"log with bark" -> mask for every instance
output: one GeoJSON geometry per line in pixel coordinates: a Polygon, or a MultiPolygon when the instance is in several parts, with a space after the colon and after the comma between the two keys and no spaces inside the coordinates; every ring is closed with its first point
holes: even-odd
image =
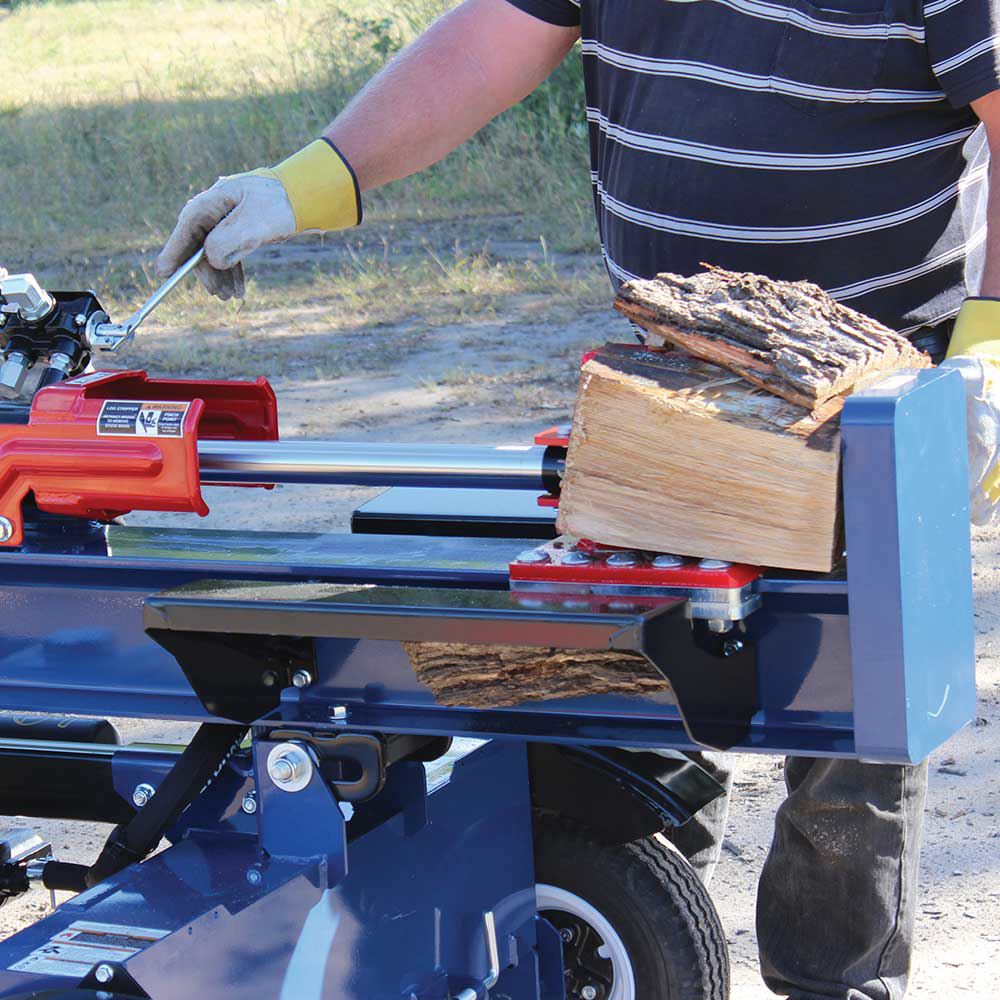
{"type": "Polygon", "coordinates": [[[838,533],[839,430],[837,420],[818,418],[807,410],[753,386],[724,368],[678,353],[608,345],[583,366],[567,458],[557,525],[561,532],[607,544],[768,566],[829,571],[836,556],[838,533]]]}
{"type": "Polygon", "coordinates": [[[642,655],[622,651],[578,650],[448,643],[404,642],[404,647],[418,679],[432,691],[438,704],[486,708],[514,706],[529,701],[603,694],[651,695],[670,691],[670,684],[642,655]]]}
{"type": "Polygon", "coordinates": [[[764,276],[712,267],[689,278],[665,272],[650,280],[633,280],[622,285],[615,305],[617,309],[648,332],[651,347],[662,341],[733,371],[749,381],[789,401],[811,410],[850,391],[858,382],[875,374],[905,368],[926,368],[930,362],[907,339],[865,315],[836,302],[814,284],[773,280],[764,276]]]}

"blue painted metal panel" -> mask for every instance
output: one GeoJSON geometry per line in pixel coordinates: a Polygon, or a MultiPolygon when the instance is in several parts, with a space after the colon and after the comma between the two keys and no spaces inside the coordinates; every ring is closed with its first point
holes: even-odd
{"type": "Polygon", "coordinates": [[[975,668],[964,390],[959,373],[933,370],[894,376],[849,398],[842,413],[843,463],[856,751],[860,756],[877,760],[918,762],[975,715],[975,668]]]}
{"type": "MultiPolygon", "coordinates": [[[[280,854],[307,851],[309,858],[276,858],[260,851],[256,838],[231,834],[192,837],[67,902],[52,915],[0,943],[0,998],[25,990],[72,986],[79,978],[8,971],[76,921],[167,932],[121,965],[155,1000],[190,1000],[194,997],[253,997],[257,1000],[398,1000],[413,995],[423,1000],[441,1000],[486,978],[488,957],[482,922],[483,911],[494,912],[502,968],[517,960],[522,970],[505,974],[512,1000],[538,1000],[534,881],[526,752],[522,744],[485,745],[456,763],[448,780],[426,797],[428,823],[409,823],[405,807],[350,843],[350,872],[344,877],[316,858],[327,854],[344,821],[327,810],[318,796],[308,797],[312,815],[297,818],[297,829],[264,831],[280,854]]],[[[411,796],[425,797],[423,783],[409,786],[411,796]]],[[[303,793],[274,792],[286,802],[303,793]]]]}

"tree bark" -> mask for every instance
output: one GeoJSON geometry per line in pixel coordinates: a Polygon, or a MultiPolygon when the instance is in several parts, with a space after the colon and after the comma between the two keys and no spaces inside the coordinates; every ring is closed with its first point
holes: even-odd
{"type": "Polygon", "coordinates": [[[652,335],[689,353],[734,371],[748,381],[810,411],[849,392],[860,382],[875,374],[906,368],[927,368],[931,362],[905,338],[876,321],[833,300],[816,285],[806,282],[776,281],[763,276],[711,268],[690,278],[663,272],[654,279],[629,281],[622,286],[615,304],[617,309],[652,335]]]}

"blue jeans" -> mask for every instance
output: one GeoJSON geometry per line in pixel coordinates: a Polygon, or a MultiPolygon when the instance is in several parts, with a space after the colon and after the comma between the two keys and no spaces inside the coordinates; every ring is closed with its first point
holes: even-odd
{"type": "MultiPolygon", "coordinates": [[[[856,761],[788,757],[784,766],[788,796],[776,813],[774,837],[760,879],[757,904],[757,931],[762,977],[772,991],[795,1000],[900,1000],[905,993],[911,958],[924,801],[927,787],[927,767],[865,764],[856,761]]],[[[720,855],[728,807],[728,794],[711,803],[686,825],[668,834],[707,883],[720,855]]],[[[691,755],[731,791],[733,778],[726,757],[691,755]]]]}

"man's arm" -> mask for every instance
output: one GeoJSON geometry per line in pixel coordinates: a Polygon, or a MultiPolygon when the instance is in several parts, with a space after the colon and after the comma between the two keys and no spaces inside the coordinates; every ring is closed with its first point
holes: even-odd
{"type": "Polygon", "coordinates": [[[222,298],[243,295],[242,259],[263,244],[282,241],[301,231],[346,229],[361,220],[360,192],[409,175],[439,160],[502,111],[530,93],[561,62],[579,35],[579,28],[553,25],[526,13],[503,0],[469,0],[440,18],[419,38],[396,57],[356,96],[319,139],[273,168],[226,177],[188,202],[156,263],[160,274],[170,274],[203,245],[206,256],[196,270],[206,289],[222,298]]]}
{"type": "Polygon", "coordinates": [[[391,61],[350,103],[324,133],[339,148],[354,169],[362,192],[419,171],[441,159],[501,112],[521,100],[549,76],[579,37],[580,28],[551,25],[522,11],[503,0],[469,0],[440,18],[419,38],[391,61]]]}
{"type": "Polygon", "coordinates": [[[987,238],[983,276],[979,295],[989,297],[1000,297],[1000,177],[995,170],[1000,164],[1000,91],[995,91],[972,103],[972,108],[985,125],[991,156],[991,161],[987,213],[987,238]]]}

